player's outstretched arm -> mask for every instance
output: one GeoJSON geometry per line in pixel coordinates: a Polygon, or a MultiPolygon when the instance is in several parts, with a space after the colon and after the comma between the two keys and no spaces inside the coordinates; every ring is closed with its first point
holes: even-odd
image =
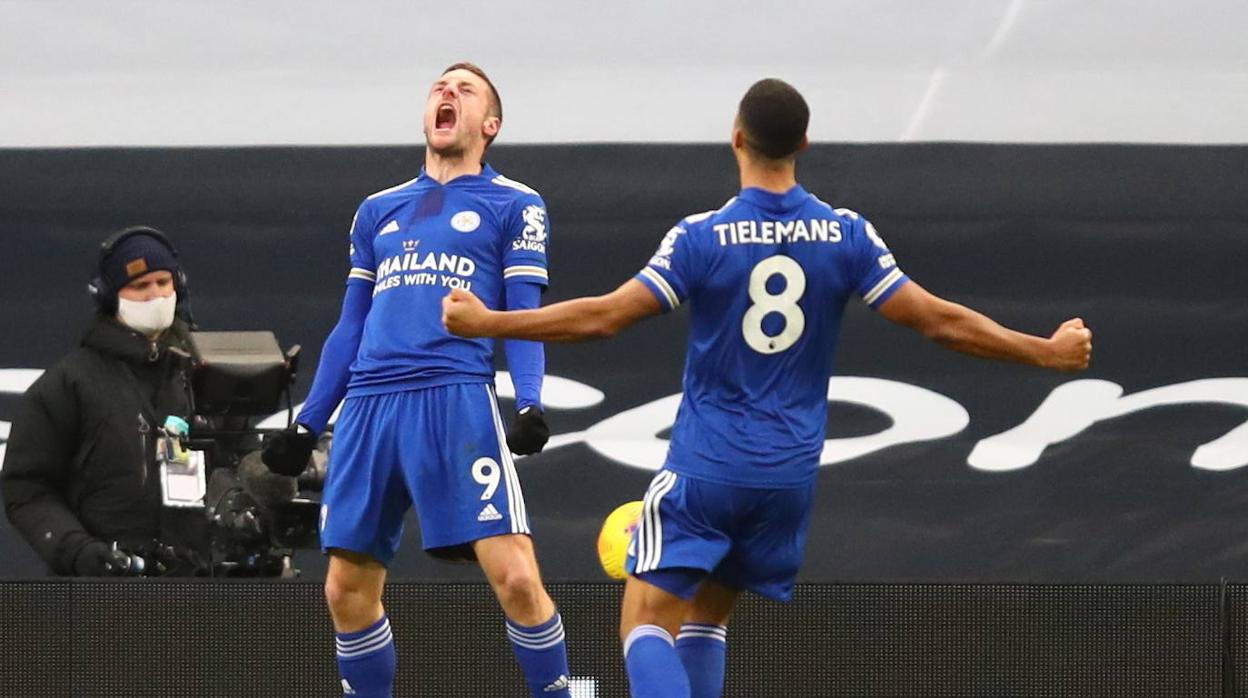
{"type": "Polygon", "coordinates": [[[317,433],[324,430],[329,417],[345,395],[350,375],[350,367],[358,352],[362,339],[364,326],[372,301],[372,284],[349,281],[347,287],[339,320],[326,339],[308,397],[296,421],[305,424],[317,433]]]}
{"type": "Polygon", "coordinates": [[[347,286],[341,315],[338,322],[325,341],[311,390],[294,424],[266,440],[261,459],[274,473],[296,476],[304,470],[319,435],[326,427],[329,417],[344,397],[350,376],[350,366],[356,356],[362,338],[364,323],[371,305],[371,285],[352,280],[347,286]]]}
{"type": "Polygon", "coordinates": [[[1092,333],[1079,318],[1067,320],[1048,339],[1005,328],[983,314],[933,295],[911,280],[898,290],[878,308],[878,312],[891,321],[911,328],[950,349],[980,357],[1012,361],[1064,371],[1078,371],[1088,368],[1092,349],[1092,333]]]}
{"type": "Polygon", "coordinates": [[[639,281],[631,279],[609,294],[570,300],[531,310],[501,312],[489,310],[472,292],[454,288],[443,300],[443,323],[451,333],[465,337],[493,337],[551,342],[573,342],[610,337],[644,318],[661,313],[662,309],[654,294],[639,281]]]}

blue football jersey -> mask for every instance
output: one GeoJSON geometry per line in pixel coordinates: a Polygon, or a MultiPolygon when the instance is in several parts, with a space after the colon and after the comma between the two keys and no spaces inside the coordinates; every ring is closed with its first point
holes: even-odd
{"type": "Polygon", "coordinates": [[[493,381],[493,340],[459,338],[448,333],[441,321],[441,300],[453,287],[472,291],[490,308],[501,309],[505,302],[505,284],[517,282],[548,284],[547,255],[549,228],[545,204],[537,192],[484,166],[480,175],[461,176],[443,185],[423,172],[415,179],[369,196],[358,208],[351,230],[349,283],[369,284],[373,295],[358,353],[351,367],[347,396],[374,394],[460,383],[493,381]]]}
{"type": "Polygon", "coordinates": [[[867,220],[848,209],[834,209],[797,186],[782,195],[748,187],[718,210],[689,216],[670,230],[645,268],[637,275],[668,312],[687,300],[691,305],[691,330],[683,384],[684,393],[672,433],[666,468],[681,474],[727,484],[766,488],[795,487],[811,482],[817,469],[826,431],[827,391],[841,318],[847,299],[856,294],[874,309],[908,281],[881,238],[867,220]]]}

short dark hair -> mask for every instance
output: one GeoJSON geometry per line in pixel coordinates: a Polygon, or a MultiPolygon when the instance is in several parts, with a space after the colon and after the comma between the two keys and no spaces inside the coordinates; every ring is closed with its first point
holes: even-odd
{"type": "Polygon", "coordinates": [[[501,99],[494,85],[483,69],[471,62],[458,62],[448,67],[443,71],[442,75],[457,70],[465,70],[479,77],[485,82],[489,89],[492,105],[486,115],[492,115],[496,117],[501,121],[503,116],[502,111],[501,99]]]}
{"type": "Polygon", "coordinates": [[[809,108],[803,97],[794,87],[779,79],[767,78],[754,83],[739,102],[738,121],[744,132],[746,144],[751,150],[768,159],[778,160],[791,157],[800,150],[809,121],[809,108]]]}

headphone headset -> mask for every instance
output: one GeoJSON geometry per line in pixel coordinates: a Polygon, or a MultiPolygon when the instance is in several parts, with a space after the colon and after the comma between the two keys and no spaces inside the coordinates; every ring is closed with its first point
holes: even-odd
{"type": "MultiPolygon", "coordinates": [[[[117,311],[117,295],[120,289],[111,287],[100,271],[107,260],[121,242],[131,237],[142,235],[153,238],[163,245],[177,261],[180,254],[164,233],[152,227],[146,226],[131,226],[123,229],[112,234],[101,242],[97,262],[97,274],[88,282],[87,290],[101,312],[111,315],[117,311]]],[[[179,262],[177,269],[173,273],[175,293],[177,293],[179,310],[184,309],[189,319],[189,293],[186,275],[179,262]]]]}

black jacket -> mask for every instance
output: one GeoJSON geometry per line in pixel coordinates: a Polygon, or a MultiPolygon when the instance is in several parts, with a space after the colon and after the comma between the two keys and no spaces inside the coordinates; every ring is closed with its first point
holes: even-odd
{"type": "Polygon", "coordinates": [[[55,574],[73,574],[76,555],[91,540],[117,541],[121,547],[134,550],[160,537],[162,494],[154,433],[169,415],[189,415],[182,362],[168,350],[171,345],[186,347],[187,327],[178,320],[156,344],[112,319],[100,316],[84,338],[81,347],[51,367],[26,391],[12,426],[0,482],[7,517],[55,574]]]}

